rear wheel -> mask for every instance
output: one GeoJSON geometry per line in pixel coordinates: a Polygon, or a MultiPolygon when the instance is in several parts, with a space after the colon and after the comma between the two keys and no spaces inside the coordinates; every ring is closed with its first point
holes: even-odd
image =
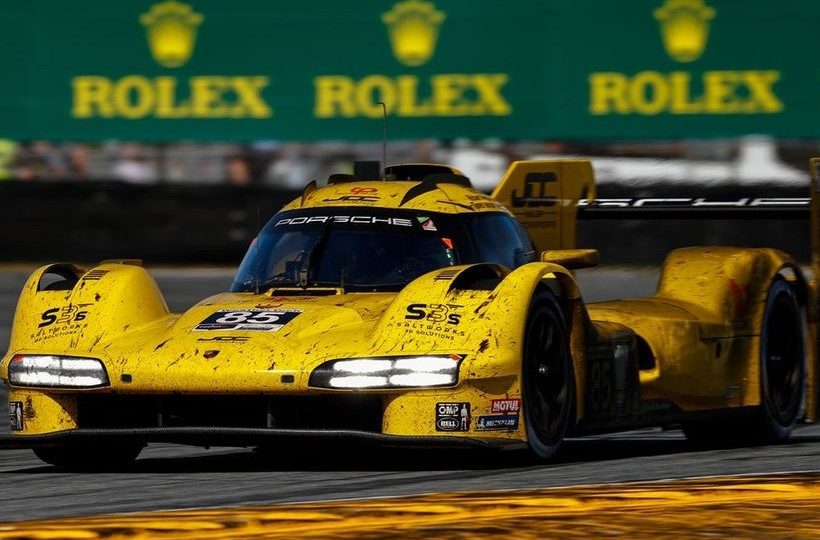
{"type": "Polygon", "coordinates": [[[575,395],[574,373],[569,351],[567,327],[560,306],[552,293],[544,291],[535,295],[531,304],[525,333],[522,368],[525,423],[530,451],[539,459],[548,459],[558,451],[571,421],[575,395]]]}
{"type": "Polygon", "coordinates": [[[735,419],[731,422],[719,421],[689,423],[684,425],[684,433],[692,442],[708,444],[764,443],[782,441],[789,437],[800,413],[805,385],[805,363],[807,330],[805,316],[791,287],[782,278],[774,281],[768,292],[760,336],[760,385],[761,405],[752,416],[735,419]]]}
{"type": "Polygon", "coordinates": [[[96,445],[62,444],[37,447],[32,450],[40,460],[52,465],[70,470],[85,471],[102,471],[123,469],[131,466],[143,449],[144,444],[134,442],[100,446],[96,445]]]}
{"type": "Polygon", "coordinates": [[[789,437],[799,415],[802,403],[805,381],[806,337],[807,333],[805,317],[792,290],[784,280],[776,280],[769,291],[761,334],[761,361],[760,372],[761,378],[760,389],[762,401],[759,418],[762,435],[769,440],[784,440],[789,437]]]}

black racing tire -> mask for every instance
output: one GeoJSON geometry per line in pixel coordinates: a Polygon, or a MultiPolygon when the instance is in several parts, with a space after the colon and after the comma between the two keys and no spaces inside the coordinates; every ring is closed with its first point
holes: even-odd
{"type": "Polygon", "coordinates": [[[570,354],[568,330],[562,310],[554,294],[549,291],[537,291],[531,302],[524,337],[522,356],[522,382],[523,410],[530,453],[539,460],[546,460],[554,456],[559,449],[567,430],[574,421],[575,399],[575,381],[573,365],[570,354]]]}
{"type": "Polygon", "coordinates": [[[129,468],[135,461],[145,445],[137,442],[125,442],[111,445],[82,445],[69,443],[37,447],[33,448],[34,453],[41,461],[67,470],[91,472],[102,471],[115,471],[129,468]]]}
{"type": "Polygon", "coordinates": [[[801,411],[805,388],[806,366],[807,324],[804,311],[801,307],[793,290],[784,279],[776,279],[769,288],[760,333],[760,352],[759,363],[761,404],[752,415],[736,418],[730,421],[706,421],[686,423],[683,428],[688,440],[698,444],[763,444],[780,442],[788,439],[801,411]]]}
{"type": "Polygon", "coordinates": [[[804,312],[801,308],[793,290],[783,279],[777,279],[771,286],[768,294],[761,332],[760,392],[762,401],[758,417],[762,436],[765,440],[780,441],[788,439],[801,411],[805,389],[807,338],[807,324],[804,312]]]}

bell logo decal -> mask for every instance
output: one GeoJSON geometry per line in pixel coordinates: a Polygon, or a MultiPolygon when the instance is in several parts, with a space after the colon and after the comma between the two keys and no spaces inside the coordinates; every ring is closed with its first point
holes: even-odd
{"type": "Polygon", "coordinates": [[[394,55],[398,61],[407,66],[415,67],[425,64],[434,54],[438,37],[439,27],[446,17],[444,13],[437,10],[434,4],[421,0],[405,0],[395,4],[391,10],[383,14],[382,21],[387,25],[391,47],[394,55]]]}

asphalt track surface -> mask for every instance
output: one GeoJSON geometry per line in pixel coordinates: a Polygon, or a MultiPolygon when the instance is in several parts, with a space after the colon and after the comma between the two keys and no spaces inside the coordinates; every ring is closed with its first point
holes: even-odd
{"type": "MultiPolygon", "coordinates": [[[[820,425],[799,427],[790,441],[783,445],[702,450],[690,446],[679,431],[647,430],[609,436],[569,440],[560,457],[548,464],[533,464],[517,454],[451,450],[433,452],[386,449],[339,453],[331,444],[267,455],[258,454],[249,449],[203,449],[169,445],[151,445],[143,452],[134,469],[127,472],[98,474],[67,473],[39,462],[29,450],[0,450],[0,521],[168,509],[381,497],[455,491],[532,488],[721,475],[820,470],[820,425]]],[[[205,296],[225,289],[230,282],[230,272],[221,270],[159,270],[154,273],[172,309],[180,311],[205,296]]],[[[578,273],[587,300],[646,295],[654,289],[658,274],[653,270],[597,269],[578,273]]],[[[0,349],[5,350],[17,295],[26,277],[25,271],[7,270],[0,273],[0,349]]]]}

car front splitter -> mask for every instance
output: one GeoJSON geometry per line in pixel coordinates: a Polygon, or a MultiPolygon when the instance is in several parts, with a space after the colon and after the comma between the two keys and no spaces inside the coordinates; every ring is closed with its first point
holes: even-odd
{"type": "Polygon", "coordinates": [[[515,441],[478,439],[461,436],[403,436],[353,430],[334,430],[216,427],[163,427],[159,428],[131,428],[97,429],[83,428],[36,435],[0,435],[0,449],[30,448],[70,443],[77,444],[110,441],[122,442],[169,443],[199,446],[216,446],[239,447],[309,443],[327,440],[354,445],[399,446],[429,448],[452,447],[496,448],[509,447],[510,443],[517,447],[515,441]]]}

